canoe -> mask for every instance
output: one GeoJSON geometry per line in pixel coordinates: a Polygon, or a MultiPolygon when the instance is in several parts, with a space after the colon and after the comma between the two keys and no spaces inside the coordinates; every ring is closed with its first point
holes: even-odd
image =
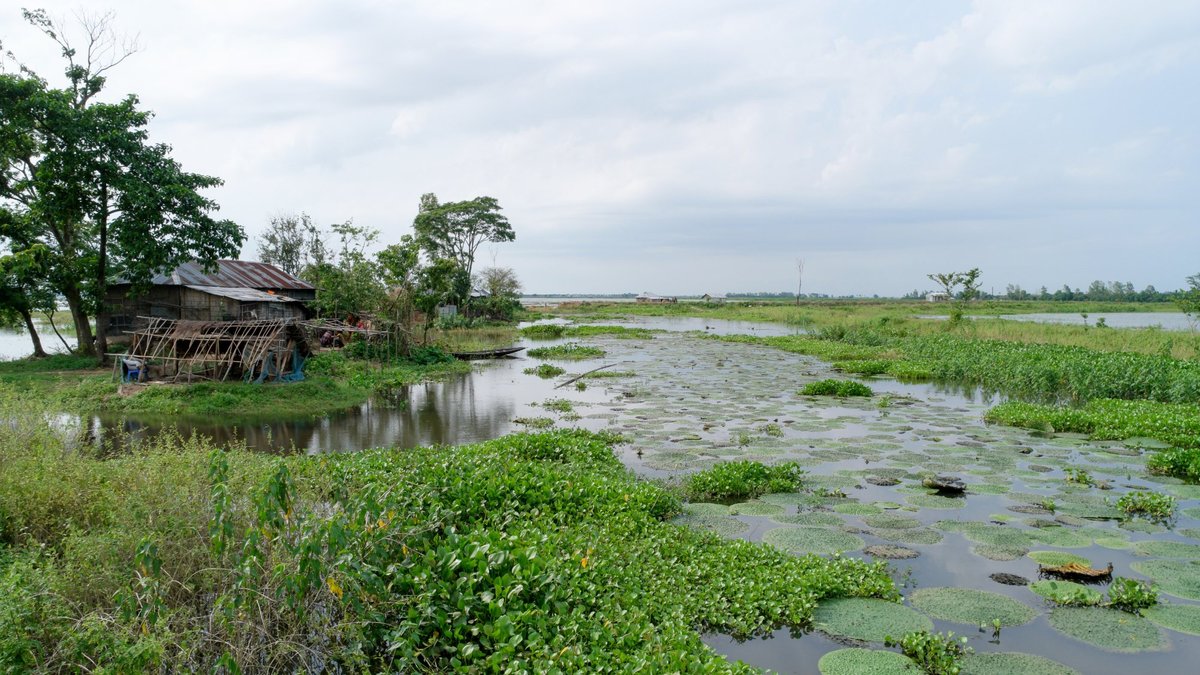
{"type": "Polygon", "coordinates": [[[525,349],[525,347],[508,347],[497,349],[480,351],[464,352],[457,352],[451,353],[454,357],[460,360],[475,360],[500,358],[505,357],[525,349]]]}

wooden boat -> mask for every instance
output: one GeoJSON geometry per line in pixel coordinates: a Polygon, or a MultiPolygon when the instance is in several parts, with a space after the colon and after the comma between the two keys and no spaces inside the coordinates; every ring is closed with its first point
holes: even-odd
{"type": "Polygon", "coordinates": [[[1113,568],[1111,561],[1106,568],[1094,568],[1075,562],[1063,565],[1055,566],[1039,565],[1039,575],[1044,577],[1051,576],[1070,581],[1075,581],[1085,583],[1095,583],[1111,580],[1113,568]]]}
{"type": "Polygon", "coordinates": [[[503,358],[525,349],[525,347],[516,346],[518,347],[508,347],[490,350],[463,352],[455,352],[451,354],[459,360],[473,360],[503,358]]]}

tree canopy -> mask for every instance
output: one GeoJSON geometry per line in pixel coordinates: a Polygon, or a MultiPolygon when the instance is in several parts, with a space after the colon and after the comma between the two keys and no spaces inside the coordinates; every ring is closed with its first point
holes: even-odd
{"type": "Polygon", "coordinates": [[[502,214],[497,200],[491,197],[483,196],[468,201],[439,203],[434,193],[427,193],[421,197],[420,208],[413,225],[418,243],[431,259],[447,259],[455,261],[464,273],[467,280],[468,290],[477,251],[484,242],[510,242],[515,240],[515,234],[507,218],[502,214]]]}

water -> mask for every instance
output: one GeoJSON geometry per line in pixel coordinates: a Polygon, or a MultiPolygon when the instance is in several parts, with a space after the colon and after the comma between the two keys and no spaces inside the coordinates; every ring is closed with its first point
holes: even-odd
{"type": "MultiPolygon", "coordinates": [[[[1086,321],[1080,314],[1060,313],[1035,313],[992,316],[984,315],[969,315],[970,319],[991,319],[995,318],[1008,320],[1083,326],[1095,326],[1099,320],[1103,319],[1106,326],[1110,328],[1156,328],[1172,331],[1189,331],[1196,330],[1198,326],[1195,320],[1180,312],[1118,312],[1114,313],[1089,313],[1086,321]]],[[[938,320],[947,320],[946,315],[922,315],[915,318],[938,320]]]]}
{"type": "MultiPolygon", "coordinates": [[[[21,358],[31,355],[33,351],[32,342],[27,332],[8,329],[0,329],[0,360],[5,360],[21,358]]],[[[43,349],[49,353],[59,353],[67,351],[59,339],[48,324],[35,321],[35,325],[42,342],[43,349]]],[[[63,335],[72,349],[76,344],[75,339],[71,336],[63,335]]]]}

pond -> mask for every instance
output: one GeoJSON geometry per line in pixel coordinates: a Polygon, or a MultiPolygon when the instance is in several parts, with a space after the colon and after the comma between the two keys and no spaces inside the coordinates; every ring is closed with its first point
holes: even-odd
{"type": "MultiPolygon", "coordinates": [[[[708,320],[645,318],[621,323],[661,330],[648,340],[597,336],[580,341],[606,349],[605,358],[559,364],[575,375],[608,364],[607,377],[586,378],[583,391],[571,385],[556,389],[569,375],[546,381],[521,371],[540,362],[528,357],[479,364],[470,376],[410,387],[395,400],[376,400],[356,409],[317,420],[253,425],[196,425],[183,429],[272,451],[336,452],[385,445],[457,444],[490,438],[526,428],[518,420],[619,432],[631,441],[617,450],[626,465],[645,477],[670,479],[726,460],[798,461],[807,471],[805,492],[770,495],[746,504],[689,504],[679,523],[733,537],[770,542],[797,553],[916,556],[892,561],[895,578],[907,599],[903,611],[933,629],[965,635],[976,653],[1019,652],[1042,656],[1082,673],[1188,671],[1200,656],[1200,488],[1146,474],[1147,443],[1094,442],[1072,435],[1049,436],[983,424],[982,413],[995,402],[969,390],[875,378],[867,380],[876,396],[857,400],[798,395],[807,382],[840,375],[818,360],[763,347],[708,339],[698,333],[776,334],[794,329],[708,320]],[[1097,568],[1112,562],[1115,576],[1154,579],[1167,605],[1144,618],[1100,608],[1053,610],[1026,585],[1003,585],[990,577],[1000,572],[1038,580],[1038,551],[1071,554],[1097,568]],[[1114,502],[1136,488],[1172,494],[1179,501],[1179,517],[1166,525],[1123,519],[1114,502]],[[958,476],[969,486],[963,499],[934,494],[920,483],[928,472],[958,476]],[[991,618],[1007,617],[998,640],[992,640],[991,618]],[[1068,470],[1085,472],[1094,485],[1068,481],[1068,470]]],[[[739,642],[722,635],[706,635],[706,642],[722,654],[780,672],[817,672],[820,657],[851,644],[882,648],[879,635],[860,643],[847,635],[832,604],[815,632],[801,636],[784,629],[767,638],[739,642]]],[[[76,420],[85,441],[107,434],[145,435],[161,429],[152,423],[76,420]]]]}
{"type": "MultiPolygon", "coordinates": [[[[33,351],[32,342],[27,332],[8,329],[0,329],[0,360],[14,359],[29,356],[33,351]]],[[[35,321],[35,327],[43,344],[43,349],[50,353],[66,352],[67,350],[48,324],[35,321]]],[[[76,343],[73,337],[63,334],[72,349],[76,343]]]]}

